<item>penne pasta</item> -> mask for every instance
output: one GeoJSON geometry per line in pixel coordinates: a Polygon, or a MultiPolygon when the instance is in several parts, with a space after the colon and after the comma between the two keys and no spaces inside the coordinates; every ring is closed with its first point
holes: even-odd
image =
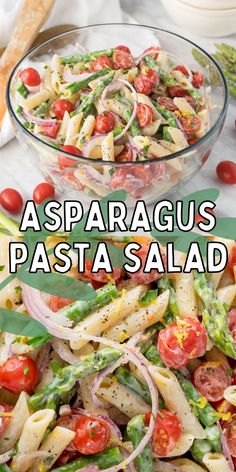
{"type": "Polygon", "coordinates": [[[228,472],[232,471],[232,470],[229,465],[229,464],[223,454],[219,453],[208,453],[203,457],[203,461],[204,465],[208,468],[209,472],[228,472]]]}
{"type": "Polygon", "coordinates": [[[65,144],[68,145],[75,145],[77,140],[80,127],[83,117],[83,113],[79,113],[71,118],[70,119],[67,128],[66,133],[65,144]]]}
{"type": "Polygon", "coordinates": [[[28,404],[28,396],[24,391],[20,395],[18,400],[12,412],[11,416],[11,420],[7,426],[2,434],[0,434],[0,454],[4,453],[12,449],[17,442],[22,432],[25,423],[30,414],[28,404]]]}
{"type": "Polygon", "coordinates": [[[172,461],[171,462],[173,465],[178,467],[181,471],[182,472],[205,472],[205,468],[204,470],[200,465],[193,462],[193,461],[186,458],[179,458],[172,461]]]}
{"type": "Polygon", "coordinates": [[[176,275],[174,283],[176,294],[177,303],[179,311],[179,315],[181,318],[191,316],[189,317],[197,318],[198,313],[197,306],[197,301],[193,286],[194,276],[193,278],[193,273],[180,273],[176,275]]]}
{"type": "MultiPolygon", "coordinates": [[[[50,459],[50,460],[46,461],[42,461],[43,465],[43,470],[45,471],[50,470],[58,458],[74,438],[75,434],[74,432],[64,427],[56,426],[49,434],[47,438],[42,444],[39,450],[41,452],[45,452],[50,459]]],[[[35,460],[34,465],[31,469],[31,472],[38,472],[41,460],[35,460]]]]}

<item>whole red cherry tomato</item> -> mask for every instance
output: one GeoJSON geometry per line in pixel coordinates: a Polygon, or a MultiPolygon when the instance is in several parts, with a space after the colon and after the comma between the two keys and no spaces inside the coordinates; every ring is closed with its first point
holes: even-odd
{"type": "Polygon", "coordinates": [[[58,119],[62,120],[66,111],[69,113],[70,113],[74,110],[74,106],[69,100],[63,99],[57,99],[52,105],[52,110],[55,115],[58,119]]]}
{"type": "Polygon", "coordinates": [[[127,46],[123,45],[119,45],[115,47],[115,50],[120,50],[125,52],[129,54],[131,54],[131,52],[129,48],[127,46]]]}
{"type": "Polygon", "coordinates": [[[195,71],[192,75],[192,85],[196,88],[198,89],[204,85],[204,81],[205,81],[203,74],[199,71],[195,71]]]}
{"type": "Polygon", "coordinates": [[[135,65],[134,59],[131,53],[123,50],[117,50],[117,47],[116,50],[113,55],[113,59],[114,65],[116,69],[127,69],[135,65]]]}
{"type": "Polygon", "coordinates": [[[157,99],[157,103],[161,106],[165,107],[166,108],[170,111],[174,111],[178,110],[178,109],[171,98],[162,96],[159,96],[157,99]]]}
{"type": "Polygon", "coordinates": [[[98,115],[96,118],[94,129],[94,131],[100,134],[105,134],[113,130],[115,126],[115,120],[114,116],[111,112],[107,111],[103,113],[98,115]]]}
{"type": "Polygon", "coordinates": [[[19,77],[22,82],[27,86],[27,85],[33,87],[33,86],[37,86],[41,83],[41,79],[39,74],[37,70],[33,68],[29,67],[24,69],[19,73],[19,77]]]}
{"type": "Polygon", "coordinates": [[[160,331],[158,338],[157,346],[161,359],[168,367],[177,368],[183,367],[190,359],[194,359],[203,355],[206,351],[207,335],[206,331],[202,323],[198,320],[189,317],[178,319],[178,320],[160,331]]]}
{"type": "Polygon", "coordinates": [[[1,418],[1,413],[6,413],[11,412],[13,408],[12,406],[5,403],[0,403],[0,434],[4,432],[6,428],[6,427],[11,419],[11,417],[9,416],[2,416],[1,418]]]}
{"type": "MultiPolygon", "coordinates": [[[[75,159],[72,159],[62,155],[58,155],[58,158],[59,168],[62,170],[69,167],[73,167],[76,163],[75,159]]],[[[76,156],[82,156],[82,152],[77,148],[75,146],[69,145],[63,145],[61,148],[61,150],[76,156]]]]}
{"type": "Polygon", "coordinates": [[[43,182],[36,186],[33,193],[33,199],[36,204],[39,204],[43,202],[44,200],[49,199],[53,199],[55,196],[55,190],[54,186],[46,182],[43,182]]]}
{"type": "Polygon", "coordinates": [[[228,365],[218,361],[216,362],[204,362],[194,371],[193,376],[193,382],[195,386],[203,396],[204,396],[211,402],[215,402],[224,399],[224,391],[227,387],[231,385],[231,376],[228,371],[228,365]]]}
{"type": "Polygon", "coordinates": [[[201,128],[201,121],[199,117],[198,116],[188,115],[185,116],[181,115],[180,117],[179,115],[179,120],[184,130],[187,135],[193,135],[197,133],[201,128]]]}
{"type": "Polygon", "coordinates": [[[98,453],[104,450],[109,443],[111,436],[111,431],[109,426],[107,422],[103,419],[86,416],[79,418],[76,424],[74,430],[76,435],[73,440],[73,444],[80,453],[85,455],[89,455],[98,453]]]}
{"type": "Polygon", "coordinates": [[[177,71],[179,71],[187,77],[189,77],[189,73],[186,67],[182,64],[177,66],[172,70],[177,71]]]}
{"type": "Polygon", "coordinates": [[[151,122],[153,118],[153,112],[152,108],[148,105],[143,103],[139,103],[138,105],[137,112],[137,117],[139,125],[141,128],[146,126],[151,123],[151,122]]]}
{"type": "Polygon", "coordinates": [[[108,56],[104,55],[99,57],[94,61],[90,63],[89,71],[98,71],[104,69],[112,69],[114,68],[114,64],[112,60],[108,56]]]}
{"type": "Polygon", "coordinates": [[[158,413],[156,419],[152,440],[152,445],[154,453],[160,456],[165,456],[171,452],[175,448],[176,444],[180,437],[182,430],[181,424],[180,420],[177,415],[167,410],[162,409],[158,413]]]}
{"type": "Polygon", "coordinates": [[[36,364],[32,359],[27,357],[23,355],[15,355],[7,360],[0,368],[0,385],[6,389],[16,394],[20,394],[23,390],[24,392],[31,394],[38,381],[38,372],[36,364]]]}
{"type": "Polygon", "coordinates": [[[224,161],[221,161],[217,166],[216,171],[218,178],[222,181],[227,184],[236,184],[236,163],[232,161],[226,161],[228,160],[224,161]]]}
{"type": "Polygon", "coordinates": [[[172,87],[167,87],[167,92],[170,96],[172,98],[178,97],[182,97],[186,95],[186,90],[179,86],[170,86],[172,87]]]}
{"type": "Polygon", "coordinates": [[[41,133],[45,136],[50,138],[55,139],[59,130],[60,126],[60,122],[59,124],[56,120],[55,122],[49,123],[45,123],[41,125],[40,126],[41,133]]]}
{"type": "Polygon", "coordinates": [[[23,204],[23,199],[19,192],[17,190],[10,188],[5,188],[0,194],[0,203],[3,208],[7,211],[13,214],[17,214],[21,211],[23,204]]]}

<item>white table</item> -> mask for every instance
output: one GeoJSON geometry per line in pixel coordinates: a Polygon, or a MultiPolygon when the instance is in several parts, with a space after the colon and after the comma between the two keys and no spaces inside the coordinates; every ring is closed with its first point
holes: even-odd
{"type": "MultiPolygon", "coordinates": [[[[234,124],[236,117],[236,101],[231,100],[224,128],[218,141],[208,161],[201,171],[192,179],[178,195],[178,197],[188,193],[210,187],[216,187],[220,189],[221,195],[217,204],[217,211],[228,216],[236,216],[236,186],[228,186],[219,182],[216,177],[215,170],[217,163],[223,160],[236,160],[236,128],[234,124]]],[[[10,186],[20,190],[26,200],[32,198],[32,192],[35,186],[42,181],[42,177],[37,169],[33,166],[33,160],[29,151],[27,152],[20,147],[16,139],[7,144],[4,148],[0,149],[1,168],[0,177],[0,189],[10,186]]],[[[124,11],[124,21],[130,21],[131,16],[137,23],[155,26],[176,31],[198,43],[211,52],[216,41],[199,37],[195,37],[188,31],[181,31],[173,25],[171,21],[167,16],[162,6],[158,0],[121,0],[121,4],[124,11]]],[[[236,46],[236,34],[226,39],[236,46]]],[[[109,20],[115,22],[116,18],[111,17],[109,20]]]]}

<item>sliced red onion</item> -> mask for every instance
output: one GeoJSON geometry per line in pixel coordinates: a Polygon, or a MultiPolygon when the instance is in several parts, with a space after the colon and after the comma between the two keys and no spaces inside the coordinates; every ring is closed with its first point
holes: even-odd
{"type": "Polygon", "coordinates": [[[67,416],[71,414],[71,408],[69,404],[64,404],[66,405],[62,405],[59,410],[59,415],[62,416],[67,416]]]}
{"type": "Polygon", "coordinates": [[[152,159],[154,157],[149,153],[145,153],[137,148],[136,145],[136,144],[133,139],[130,135],[128,135],[128,139],[130,144],[130,146],[137,155],[139,155],[148,159],[152,159]]]}
{"type": "Polygon", "coordinates": [[[37,117],[32,114],[25,108],[23,108],[23,114],[25,118],[25,119],[38,125],[50,125],[56,122],[55,121],[54,119],[44,119],[37,117]]]}
{"type": "Polygon", "coordinates": [[[138,65],[143,58],[149,55],[153,54],[157,54],[159,51],[156,49],[154,48],[147,51],[144,51],[142,54],[137,57],[135,61],[135,65],[138,65]]]}
{"type": "Polygon", "coordinates": [[[54,350],[59,356],[61,359],[70,364],[75,364],[79,362],[79,357],[74,354],[71,351],[69,347],[66,343],[66,342],[60,339],[58,339],[54,338],[52,342],[52,346],[54,350]]]}
{"type": "Polygon", "coordinates": [[[221,426],[220,422],[218,420],[217,425],[220,433],[222,449],[225,457],[228,463],[230,469],[233,471],[235,470],[232,458],[228,444],[221,426]]]}
{"type": "Polygon", "coordinates": [[[117,80],[113,80],[112,82],[105,87],[101,95],[101,100],[103,107],[107,110],[109,110],[109,108],[107,108],[107,106],[104,100],[108,92],[111,92],[119,90],[121,87],[121,86],[118,82],[117,84],[117,80]]]}
{"type": "Polygon", "coordinates": [[[121,133],[114,138],[114,142],[118,141],[119,139],[125,135],[128,130],[135,119],[137,114],[138,104],[138,98],[137,93],[135,89],[127,80],[123,79],[117,79],[117,81],[125,85],[129,88],[133,95],[134,101],[133,110],[130,119],[121,133]]]}
{"type": "Polygon", "coordinates": [[[103,134],[105,135],[96,135],[92,136],[88,142],[83,146],[83,153],[86,157],[90,157],[89,156],[91,150],[94,146],[94,143],[96,146],[96,141],[98,141],[98,143],[102,142],[102,138],[103,140],[106,136],[107,138],[107,134],[103,134]]]}
{"type": "Polygon", "coordinates": [[[6,452],[5,453],[0,455],[0,464],[4,464],[10,460],[15,452],[14,450],[10,450],[6,452]]]}
{"type": "Polygon", "coordinates": [[[89,465],[87,466],[79,469],[75,472],[99,472],[99,470],[98,466],[94,465],[89,465]]]}
{"type": "Polygon", "coordinates": [[[102,419],[108,423],[110,427],[111,431],[111,435],[115,437],[121,442],[123,441],[123,438],[120,429],[118,427],[109,417],[101,415],[98,415],[97,417],[102,419]]]}
{"type": "Polygon", "coordinates": [[[38,356],[37,361],[37,366],[39,374],[40,379],[41,379],[46,368],[48,364],[49,356],[51,348],[51,347],[50,343],[47,343],[41,350],[38,356]]]}
{"type": "Polygon", "coordinates": [[[132,154],[132,161],[134,162],[136,161],[138,156],[138,152],[137,149],[136,149],[133,147],[132,146],[130,143],[126,144],[126,145],[130,150],[131,148],[132,154]]]}
{"type": "Polygon", "coordinates": [[[180,121],[176,116],[175,119],[176,117],[176,121],[180,130],[181,130],[183,134],[187,141],[188,139],[188,137],[180,121]]]}
{"type": "Polygon", "coordinates": [[[67,83],[72,83],[76,82],[78,83],[84,80],[86,80],[94,74],[92,73],[87,73],[87,72],[79,74],[72,74],[67,68],[63,73],[63,80],[67,83]]]}

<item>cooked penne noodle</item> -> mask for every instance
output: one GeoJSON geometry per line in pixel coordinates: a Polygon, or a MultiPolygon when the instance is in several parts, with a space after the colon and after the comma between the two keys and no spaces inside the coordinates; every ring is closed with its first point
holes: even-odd
{"type": "MultiPolygon", "coordinates": [[[[185,454],[188,452],[192,445],[194,440],[194,436],[190,434],[182,433],[174,449],[164,457],[177,457],[185,454]]],[[[159,456],[157,457],[161,457],[163,456],[159,456]]]]}
{"type": "MultiPolygon", "coordinates": [[[[74,438],[75,434],[74,432],[64,427],[56,426],[53,430],[48,436],[42,444],[39,450],[43,452],[48,453],[48,457],[50,457],[50,461],[42,461],[43,465],[43,470],[46,471],[51,469],[53,465],[61,454],[66,448],[74,438]]],[[[31,472],[38,472],[40,463],[40,459],[34,461],[34,465],[31,469],[31,472]]]]}
{"type": "Polygon", "coordinates": [[[230,285],[223,287],[219,288],[217,291],[217,297],[221,303],[230,306],[232,305],[234,300],[236,296],[236,284],[232,285],[230,285]]]}
{"type": "Polygon", "coordinates": [[[171,461],[171,463],[175,466],[176,466],[183,472],[205,472],[205,468],[204,470],[200,465],[193,462],[193,461],[186,458],[181,458],[171,461]]]}
{"type": "Polygon", "coordinates": [[[193,273],[180,273],[176,275],[174,283],[175,287],[177,303],[179,311],[179,316],[183,318],[189,316],[197,319],[198,312],[197,307],[197,301],[193,286],[194,276],[193,278],[193,273]]]}
{"type": "Polygon", "coordinates": [[[41,103],[53,98],[53,93],[52,91],[47,89],[43,89],[33,95],[26,98],[24,102],[24,106],[27,110],[31,110],[36,107],[40,105],[41,103]]]}
{"type": "Polygon", "coordinates": [[[207,455],[206,453],[202,460],[205,466],[208,468],[209,472],[228,472],[232,471],[227,460],[222,453],[209,453],[207,455]]]}
{"type": "Polygon", "coordinates": [[[95,123],[95,119],[93,115],[88,115],[85,119],[80,131],[78,137],[76,144],[76,147],[81,150],[86,142],[90,139],[93,132],[94,127],[95,123]]]}
{"type": "Polygon", "coordinates": [[[82,119],[83,119],[83,114],[82,112],[70,118],[66,132],[65,144],[68,145],[75,145],[77,140],[80,127],[82,119]]]}
{"type": "Polygon", "coordinates": [[[17,442],[22,432],[25,423],[30,414],[28,404],[28,396],[24,391],[20,395],[11,415],[11,420],[7,426],[4,431],[0,436],[0,454],[4,453],[12,449],[17,442]]]}
{"type": "Polygon", "coordinates": [[[116,381],[110,378],[106,378],[101,386],[98,390],[97,394],[104,400],[108,402],[112,405],[119,409],[119,410],[130,418],[139,414],[145,414],[150,410],[150,406],[143,401],[140,397],[127,388],[116,381]]]}
{"type": "Polygon", "coordinates": [[[228,387],[224,390],[224,396],[225,400],[226,400],[231,404],[235,406],[236,406],[236,386],[233,385],[228,387]]]}
{"type": "Polygon", "coordinates": [[[111,161],[112,163],[115,159],[113,158],[115,157],[114,150],[114,145],[113,134],[111,131],[104,139],[102,142],[102,159],[106,161],[111,161]]]}

